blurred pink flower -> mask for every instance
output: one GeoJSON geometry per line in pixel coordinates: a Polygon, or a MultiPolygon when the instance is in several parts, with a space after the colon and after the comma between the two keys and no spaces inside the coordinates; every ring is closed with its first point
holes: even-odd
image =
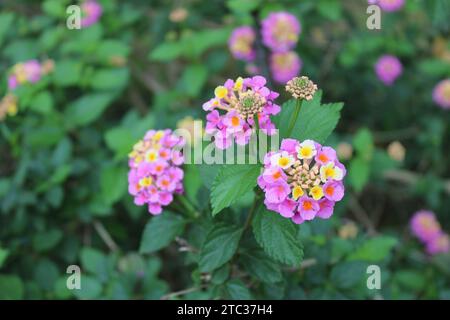
{"type": "Polygon", "coordinates": [[[254,61],[255,57],[254,43],[256,35],[254,30],[249,26],[242,26],[233,30],[230,37],[228,44],[231,52],[233,56],[237,59],[243,60],[249,62],[254,61]]]}
{"type": "Polygon", "coordinates": [[[293,15],[287,12],[275,12],[269,14],[262,22],[261,32],[264,44],[274,52],[285,52],[291,50],[297,43],[301,30],[301,25],[297,18],[293,15]]]}
{"type": "Polygon", "coordinates": [[[396,79],[401,75],[403,70],[402,65],[400,61],[397,57],[390,55],[384,55],[377,60],[375,67],[375,71],[378,77],[384,84],[389,86],[393,84],[396,79]]]}
{"type": "Polygon", "coordinates": [[[271,54],[270,59],[270,67],[273,79],[280,84],[284,84],[291,79],[295,77],[300,73],[302,65],[302,61],[296,52],[292,51],[290,51],[283,53],[279,52],[275,52],[271,54]]]}
{"type": "Polygon", "coordinates": [[[83,16],[82,15],[81,23],[82,27],[87,27],[92,25],[96,23],[100,18],[103,12],[102,7],[96,0],[85,0],[81,5],[82,12],[83,16]]]}
{"type": "Polygon", "coordinates": [[[445,79],[441,81],[434,87],[432,96],[435,103],[444,109],[450,109],[450,77],[449,79],[445,79]]]}

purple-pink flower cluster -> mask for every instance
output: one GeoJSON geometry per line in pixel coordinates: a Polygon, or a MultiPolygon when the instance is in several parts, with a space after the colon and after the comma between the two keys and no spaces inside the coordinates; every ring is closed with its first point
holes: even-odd
{"type": "MultiPolygon", "coordinates": [[[[300,73],[302,62],[298,55],[293,49],[297,43],[301,30],[301,25],[297,18],[293,15],[287,12],[272,12],[262,21],[261,28],[262,41],[271,51],[270,59],[268,62],[273,77],[276,82],[282,84],[286,82],[300,73]]],[[[232,54],[236,59],[242,60],[248,62],[247,69],[250,74],[256,74],[252,64],[256,57],[255,44],[256,32],[251,26],[242,26],[235,29],[232,33],[229,40],[229,47],[232,54]]]]}
{"type": "Polygon", "coordinates": [[[432,95],[433,97],[434,102],[442,108],[445,109],[449,110],[450,108],[450,77],[449,79],[445,79],[441,81],[434,87],[432,95]]]}
{"type": "Polygon", "coordinates": [[[375,4],[379,6],[383,11],[390,12],[398,11],[399,10],[404,6],[405,2],[404,0],[368,0],[368,3],[371,4],[375,4]]]}
{"type": "Polygon", "coordinates": [[[264,158],[264,171],[258,178],[258,184],[265,193],[264,203],[269,210],[275,211],[284,217],[289,218],[295,223],[299,224],[317,217],[324,219],[330,218],[333,213],[335,203],[341,200],[344,195],[344,186],[342,180],[346,174],[346,170],[343,164],[339,162],[335,151],[332,147],[323,146],[313,140],[307,140],[300,142],[294,139],[283,139],[280,150],[276,152],[269,152],[264,158]]]}
{"type": "Polygon", "coordinates": [[[301,30],[301,26],[297,18],[293,15],[287,12],[275,12],[269,14],[262,22],[262,27],[261,31],[263,43],[273,52],[285,52],[294,48],[298,40],[301,30]]]}
{"type": "Polygon", "coordinates": [[[292,51],[286,52],[275,52],[271,54],[270,59],[270,68],[272,72],[273,79],[278,83],[285,83],[297,76],[300,72],[302,66],[302,62],[300,58],[296,52],[292,51]]]}
{"type": "Polygon", "coordinates": [[[392,85],[397,78],[402,74],[403,69],[402,65],[400,61],[397,57],[390,55],[384,55],[379,58],[375,65],[375,71],[377,76],[384,84],[388,86],[392,85]]]}
{"type": "Polygon", "coordinates": [[[242,26],[233,30],[229,40],[229,47],[232,54],[236,59],[243,60],[247,62],[250,62],[254,60],[256,55],[254,47],[255,38],[256,36],[255,32],[252,27],[248,26],[242,26]]]}
{"type": "Polygon", "coordinates": [[[33,59],[20,63],[15,64],[11,69],[8,78],[8,89],[13,90],[22,85],[28,83],[35,83],[39,81],[44,75],[50,72],[53,68],[53,62],[50,60],[45,61],[42,65],[38,60],[33,59]]]}
{"type": "Polygon", "coordinates": [[[85,0],[81,5],[82,15],[81,22],[81,26],[83,27],[87,27],[92,25],[96,23],[100,18],[103,12],[102,7],[96,0],[85,0]]]}
{"type": "Polygon", "coordinates": [[[134,198],[135,204],[140,206],[147,204],[149,212],[154,215],[162,213],[162,207],[169,205],[173,200],[173,193],[179,194],[183,193],[183,185],[182,183],[184,172],[180,166],[184,163],[184,159],[181,149],[186,142],[182,138],[174,135],[170,129],[157,131],[151,130],[146,133],[143,140],[134,145],[133,150],[129,155],[129,164],[130,170],[128,176],[129,188],[129,192],[134,198]]]}
{"type": "Polygon", "coordinates": [[[266,134],[271,135],[275,133],[275,127],[269,116],[278,114],[282,109],[273,101],[280,95],[265,86],[266,82],[265,78],[261,76],[255,76],[251,78],[239,78],[235,81],[228,79],[223,86],[216,87],[215,92],[215,97],[203,104],[203,109],[208,112],[206,119],[206,133],[214,136],[214,141],[216,146],[221,149],[225,149],[231,146],[233,141],[240,145],[244,145],[248,144],[254,128],[256,127],[255,121],[258,121],[258,126],[266,134]],[[221,115],[220,110],[226,113],[221,115]]]}
{"type": "Polygon", "coordinates": [[[414,214],[410,222],[410,226],[413,234],[423,243],[426,245],[426,250],[429,254],[433,255],[441,253],[446,253],[450,251],[450,240],[448,235],[442,231],[441,227],[435,216],[433,212],[424,210],[420,210],[414,214]]]}

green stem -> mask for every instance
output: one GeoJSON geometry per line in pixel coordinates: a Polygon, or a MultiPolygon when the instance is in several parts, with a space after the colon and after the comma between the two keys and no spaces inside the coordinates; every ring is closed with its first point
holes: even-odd
{"type": "Polygon", "coordinates": [[[185,196],[181,195],[177,197],[181,203],[190,217],[194,218],[198,218],[200,214],[193,205],[185,196]]]}
{"type": "Polygon", "coordinates": [[[287,137],[291,137],[292,132],[295,126],[295,124],[296,122],[301,109],[302,101],[304,100],[298,99],[296,102],[296,104],[293,116],[289,124],[287,133],[287,137]]]}
{"type": "Polygon", "coordinates": [[[255,196],[253,203],[251,207],[243,228],[244,231],[250,226],[255,214],[259,198],[259,197],[256,193],[255,196]]]}

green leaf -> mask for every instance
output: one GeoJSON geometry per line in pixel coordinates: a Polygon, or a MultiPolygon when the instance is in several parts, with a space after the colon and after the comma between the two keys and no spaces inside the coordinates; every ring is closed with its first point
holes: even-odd
{"type": "Polygon", "coordinates": [[[334,21],[339,20],[342,14],[342,8],[341,3],[331,0],[320,0],[318,3],[318,10],[322,16],[329,19],[334,21]]]}
{"type": "MultiPolygon", "coordinates": [[[[303,101],[302,106],[290,138],[294,138],[300,141],[311,139],[323,144],[336,126],[340,117],[340,112],[343,107],[343,103],[321,104],[322,91],[318,90],[315,94],[313,99],[309,101],[303,101]]],[[[282,105],[282,110],[279,115],[275,118],[275,122],[280,130],[280,138],[287,138],[288,128],[288,124],[295,109],[296,104],[296,100],[290,100],[282,105]]]]}
{"type": "Polygon", "coordinates": [[[347,261],[339,263],[332,268],[330,275],[330,279],[335,287],[343,289],[347,289],[355,286],[359,283],[365,278],[366,274],[366,263],[359,261],[347,261]]]}
{"type": "Polygon", "coordinates": [[[230,226],[223,223],[218,224],[213,226],[212,230],[208,234],[201,250],[199,263],[200,271],[205,272],[209,272],[220,267],[232,258],[238,246],[239,241],[241,237],[243,229],[236,226],[230,226]]]}
{"type": "Polygon", "coordinates": [[[225,287],[226,288],[226,292],[230,299],[235,300],[248,300],[252,299],[252,296],[249,290],[244,283],[240,280],[235,279],[228,282],[227,283],[225,287]]]}
{"type": "Polygon", "coordinates": [[[348,173],[348,181],[351,186],[358,192],[362,190],[368,181],[370,176],[370,163],[359,157],[355,157],[357,158],[352,159],[349,166],[348,173]]]}
{"type": "Polygon", "coordinates": [[[105,254],[95,249],[88,247],[83,247],[80,252],[80,257],[81,263],[83,270],[87,271],[94,274],[104,276],[107,274],[108,267],[107,266],[107,260],[105,254]]]}
{"type": "Polygon", "coordinates": [[[221,167],[221,165],[217,165],[211,164],[212,165],[203,164],[199,164],[198,167],[200,172],[200,176],[204,186],[208,189],[210,190],[211,189],[215,179],[221,167]]]}
{"type": "Polygon", "coordinates": [[[14,275],[10,275],[0,274],[0,300],[18,300],[23,298],[24,294],[24,287],[21,279],[14,275]]]}
{"type": "Polygon", "coordinates": [[[54,285],[57,280],[59,276],[58,268],[56,264],[50,260],[46,259],[43,259],[39,261],[34,269],[34,278],[37,283],[43,290],[50,291],[53,289],[54,285]]]}
{"type": "Polygon", "coordinates": [[[0,247],[0,268],[2,267],[7,258],[9,254],[9,250],[5,249],[4,249],[0,247]]]}
{"type": "Polygon", "coordinates": [[[398,242],[397,239],[390,236],[377,236],[369,239],[356,249],[353,253],[349,255],[348,260],[351,261],[356,260],[360,260],[372,262],[379,262],[385,260],[393,248],[398,242]]]}
{"type": "Polygon", "coordinates": [[[67,109],[65,114],[65,118],[69,122],[71,126],[81,126],[86,125],[94,121],[99,118],[106,108],[110,105],[113,100],[114,96],[113,94],[105,93],[98,93],[96,94],[91,94],[85,95],[70,104],[67,109]]]}
{"type": "Polygon", "coordinates": [[[30,107],[31,110],[42,114],[49,114],[53,109],[54,102],[53,101],[53,96],[47,91],[43,91],[38,94],[31,102],[30,107]]]}
{"type": "Polygon", "coordinates": [[[180,90],[184,92],[193,98],[199,94],[207,79],[208,71],[204,65],[200,64],[195,64],[187,66],[182,75],[179,82],[180,90]]]}
{"type": "Polygon", "coordinates": [[[427,281],[426,276],[422,273],[418,271],[414,270],[401,270],[394,274],[393,278],[394,282],[399,284],[406,289],[413,291],[420,291],[424,289],[427,285],[427,281]]]}
{"type": "Polygon", "coordinates": [[[260,280],[267,283],[274,283],[282,281],[282,275],[281,271],[280,266],[266,255],[263,250],[257,249],[252,249],[242,253],[240,256],[240,259],[244,268],[250,275],[254,276],[260,280]]]}
{"type": "Polygon", "coordinates": [[[55,69],[53,73],[53,80],[55,85],[63,87],[77,85],[81,77],[81,73],[82,67],[81,63],[73,60],[64,60],[62,61],[58,61],[55,65],[55,69]]]}
{"type": "Polygon", "coordinates": [[[248,0],[244,1],[240,0],[228,0],[227,3],[226,3],[229,9],[238,13],[249,13],[257,9],[261,3],[261,0],[248,0]]]}
{"type": "Polygon", "coordinates": [[[211,191],[211,203],[213,210],[212,212],[213,216],[220,212],[224,208],[228,207],[245,194],[250,191],[256,186],[258,177],[261,169],[259,165],[253,165],[247,164],[245,165],[226,165],[222,166],[213,183],[211,191]]]}
{"type": "Polygon", "coordinates": [[[102,198],[108,205],[112,205],[118,201],[123,197],[126,192],[127,188],[127,168],[121,166],[108,165],[103,167],[101,172],[100,179],[101,192],[102,198]]]}
{"type": "Polygon", "coordinates": [[[152,60],[165,62],[170,61],[175,59],[181,55],[183,51],[183,44],[178,42],[166,42],[161,44],[151,51],[149,57],[152,60]]]}
{"type": "Polygon", "coordinates": [[[164,211],[161,215],[153,217],[146,225],[142,235],[139,251],[141,253],[151,253],[159,250],[165,247],[179,235],[181,234],[185,226],[185,222],[181,216],[174,214],[170,212],[164,211]]]}
{"type": "Polygon", "coordinates": [[[94,299],[98,297],[101,293],[102,291],[102,286],[100,282],[95,278],[91,276],[82,275],[81,280],[81,288],[76,290],[73,290],[74,295],[80,299],[94,299]]]}
{"type": "Polygon", "coordinates": [[[130,48],[127,44],[117,40],[105,40],[100,43],[98,49],[97,47],[96,54],[97,58],[101,61],[107,61],[114,57],[127,57],[129,53],[130,49],[130,48]]]}
{"type": "Polygon", "coordinates": [[[115,151],[118,157],[125,157],[132,149],[135,140],[131,133],[129,129],[121,127],[117,127],[109,130],[106,132],[104,137],[107,145],[111,150],[115,151]]]}
{"type": "Polygon", "coordinates": [[[278,261],[291,266],[298,266],[301,262],[303,258],[303,247],[297,236],[297,229],[291,221],[274,212],[269,211],[262,207],[256,214],[252,225],[255,238],[259,244],[269,256],[278,261]]]}
{"type": "Polygon", "coordinates": [[[7,12],[0,14],[0,46],[1,46],[4,40],[6,34],[10,29],[11,31],[10,27],[14,19],[14,14],[10,12],[7,12]]]}
{"type": "Polygon", "coordinates": [[[121,90],[127,85],[129,77],[129,73],[127,68],[121,68],[117,69],[104,69],[94,72],[90,80],[90,84],[93,89],[100,90],[121,90]]]}
{"type": "Polygon", "coordinates": [[[374,150],[374,143],[372,133],[366,128],[361,128],[355,135],[353,139],[353,145],[358,155],[363,159],[367,161],[369,161],[372,159],[374,150]]]}
{"type": "Polygon", "coordinates": [[[37,251],[46,251],[51,249],[57,245],[61,239],[62,239],[63,235],[61,231],[57,229],[52,229],[41,233],[39,233],[33,237],[33,248],[37,251]]]}

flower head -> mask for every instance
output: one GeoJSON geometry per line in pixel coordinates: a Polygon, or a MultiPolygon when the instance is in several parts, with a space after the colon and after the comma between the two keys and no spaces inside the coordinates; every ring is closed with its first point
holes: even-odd
{"type": "Polygon", "coordinates": [[[422,210],[415,213],[411,220],[410,224],[413,234],[423,242],[427,242],[436,237],[441,232],[441,228],[439,223],[436,218],[433,212],[424,210],[422,210]]]}
{"type": "Polygon", "coordinates": [[[292,139],[283,139],[280,150],[266,154],[264,170],[262,174],[258,179],[258,184],[265,193],[265,204],[268,209],[279,213],[283,216],[290,218],[296,223],[302,223],[307,220],[311,220],[316,217],[327,219],[332,215],[335,202],[340,201],[344,195],[344,187],[342,181],[345,174],[345,167],[338,161],[335,151],[329,147],[324,147],[312,140],[306,140],[302,142],[292,139]],[[321,154],[327,155],[327,159],[318,160],[321,154]]]}
{"type": "Polygon", "coordinates": [[[183,187],[182,183],[184,172],[180,167],[184,161],[180,149],[185,143],[183,139],[174,135],[170,129],[158,131],[152,130],[147,132],[143,139],[134,145],[133,150],[129,155],[129,165],[130,169],[128,177],[129,185],[129,192],[135,199],[135,204],[140,205],[147,204],[150,213],[155,215],[162,213],[162,207],[166,206],[172,202],[174,193],[179,194],[183,192],[183,187]]]}
{"type": "Polygon", "coordinates": [[[318,88],[317,85],[312,82],[309,78],[305,76],[296,77],[288,81],[286,85],[286,91],[290,93],[294,98],[298,99],[302,99],[311,100],[318,88]]]}
{"type": "Polygon", "coordinates": [[[239,78],[235,81],[228,79],[223,86],[219,86],[214,90],[215,96],[203,105],[203,109],[209,112],[207,116],[206,133],[213,135],[215,139],[215,143],[218,148],[225,149],[229,147],[233,141],[241,145],[248,144],[253,130],[256,126],[254,121],[258,121],[259,126],[266,134],[271,135],[274,133],[274,126],[269,117],[280,112],[280,107],[273,102],[279,94],[265,87],[266,79],[261,76],[255,76],[251,78],[239,78]],[[219,114],[220,109],[225,114],[219,114]]]}
{"type": "Polygon", "coordinates": [[[12,94],[8,94],[1,100],[0,101],[0,120],[3,120],[7,115],[9,116],[13,116],[17,114],[18,110],[17,102],[17,98],[12,94]]]}
{"type": "Polygon", "coordinates": [[[8,90],[14,90],[19,86],[28,83],[35,83],[39,81],[43,76],[47,74],[53,70],[53,60],[48,60],[44,61],[41,65],[38,61],[33,59],[20,63],[15,64],[11,69],[8,78],[8,90]]]}
{"type": "Polygon", "coordinates": [[[447,253],[450,252],[450,239],[448,235],[444,233],[439,233],[438,235],[426,243],[426,249],[429,254],[432,255],[443,253],[447,253]]]}
{"type": "Polygon", "coordinates": [[[96,0],[85,0],[81,5],[82,12],[83,16],[81,20],[81,23],[82,27],[87,27],[92,25],[96,23],[100,18],[103,12],[102,7],[96,0]]]}
{"type": "Polygon", "coordinates": [[[242,26],[233,30],[230,37],[228,42],[230,50],[233,56],[237,59],[243,60],[249,62],[253,61],[256,55],[254,45],[256,35],[254,30],[249,26],[242,26]]]}
{"type": "Polygon", "coordinates": [[[277,83],[283,84],[299,74],[302,66],[302,62],[300,58],[296,52],[292,51],[289,51],[284,53],[280,52],[274,52],[270,57],[270,67],[273,78],[277,83]]]}
{"type": "Polygon", "coordinates": [[[444,109],[450,109],[450,78],[443,80],[438,83],[433,90],[433,94],[432,94],[434,102],[439,106],[444,109]]]}
{"type": "Polygon", "coordinates": [[[287,12],[275,12],[269,14],[262,22],[262,26],[261,30],[263,43],[274,52],[285,52],[291,50],[297,43],[301,30],[301,26],[297,18],[293,15],[287,12]]]}
{"type": "Polygon", "coordinates": [[[403,69],[402,65],[400,61],[397,57],[390,55],[384,55],[377,60],[375,67],[375,71],[377,76],[384,84],[388,86],[392,85],[397,78],[402,74],[403,69]]]}
{"type": "MultiPolygon", "coordinates": [[[[405,0],[379,0],[375,1],[375,4],[379,5],[382,10],[387,12],[391,12],[400,10],[404,5],[405,0]]],[[[371,1],[374,2],[373,0],[371,1]]]]}

